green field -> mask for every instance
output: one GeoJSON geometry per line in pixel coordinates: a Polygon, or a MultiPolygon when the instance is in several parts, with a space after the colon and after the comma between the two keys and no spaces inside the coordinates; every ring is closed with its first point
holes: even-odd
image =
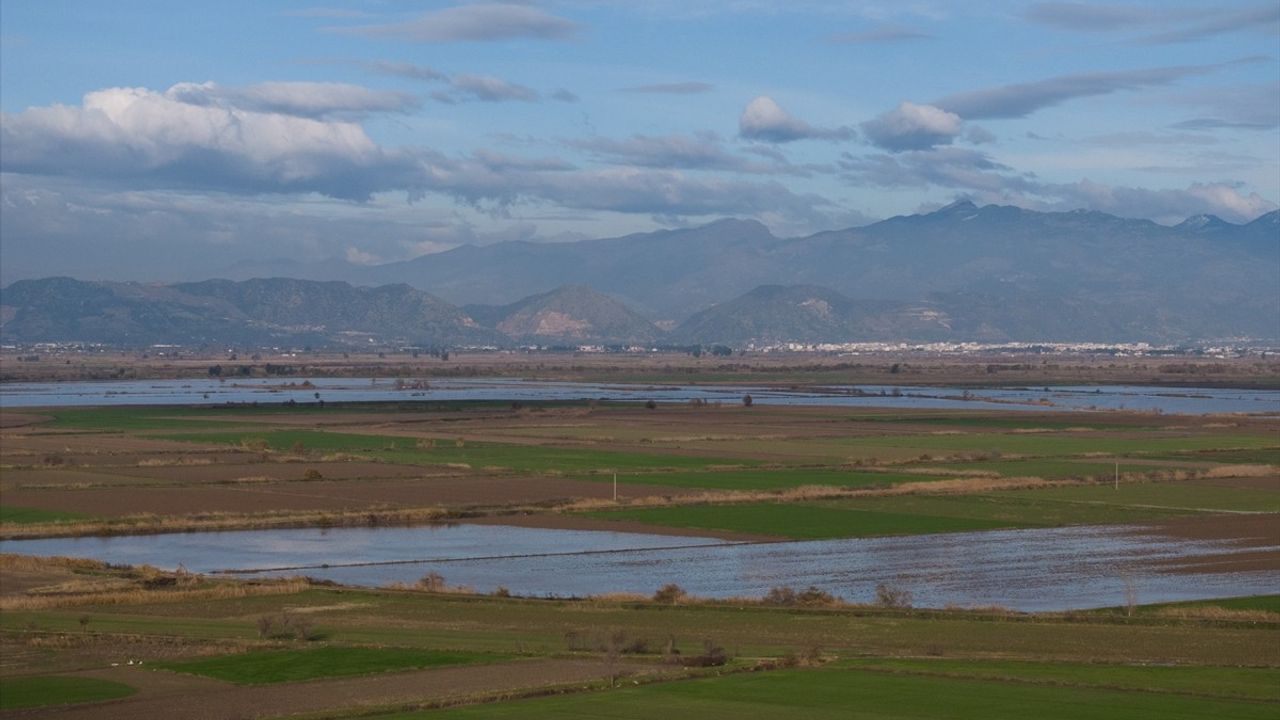
{"type": "Polygon", "coordinates": [[[1122,483],[1117,487],[1110,484],[1058,487],[1008,492],[1004,496],[1013,499],[1062,501],[1113,506],[1144,506],[1208,510],[1280,513],[1280,484],[1275,488],[1241,487],[1228,487],[1187,482],[1161,482],[1157,483],[1122,483]]]}
{"type": "Polygon", "coordinates": [[[931,720],[940,718],[1077,720],[1082,717],[1100,720],[1176,720],[1236,718],[1240,720],[1274,718],[1279,708],[1275,703],[1188,696],[1146,688],[1136,692],[1104,688],[876,672],[845,667],[781,671],[700,679],[590,693],[431,712],[393,714],[384,718],[527,718],[531,720],[606,717],[621,720],[650,720],[656,717],[697,717],[706,720],[748,720],[873,718],[877,720],[931,720]]]}
{"type": "Polygon", "coordinates": [[[0,523],[28,524],[47,523],[83,520],[90,516],[82,514],[8,505],[0,505],[0,523]]]}
{"type": "MultiPolygon", "coordinates": [[[[718,490],[758,491],[769,490],[782,490],[806,486],[825,486],[855,488],[889,486],[905,482],[925,482],[941,478],[928,475],[886,472],[882,473],[851,470],[844,468],[778,468],[768,469],[634,473],[618,475],[618,482],[718,490]]],[[[611,478],[596,475],[591,478],[608,482],[611,478]]]]}
{"type": "Polygon", "coordinates": [[[501,468],[532,471],[582,472],[614,469],[697,468],[720,465],[750,465],[756,462],[723,458],[703,458],[678,455],[604,451],[587,448],[573,448],[481,442],[463,442],[461,447],[454,438],[433,438],[434,447],[421,447],[416,438],[302,430],[281,430],[266,432],[248,433],[240,432],[169,434],[154,436],[162,439],[250,446],[255,443],[265,443],[268,448],[277,451],[289,451],[296,447],[309,451],[329,453],[349,453],[390,462],[432,465],[463,464],[476,468],[501,468]]]}
{"type": "MultiPolygon", "coordinates": [[[[944,463],[936,467],[962,471],[976,471],[994,473],[1004,477],[1037,477],[1049,479],[1070,478],[1113,478],[1116,471],[1117,461],[1103,462],[1048,458],[1020,460],[994,460],[960,463],[944,463]]],[[[1120,473],[1148,473],[1171,470],[1170,467],[1146,464],[1131,460],[1119,460],[1120,473]]]]}
{"type": "Polygon", "coordinates": [[[327,646],[313,649],[257,651],[186,661],[157,663],[156,667],[185,673],[210,677],[242,685],[256,685],[309,680],[318,678],[363,675],[393,671],[473,664],[504,659],[500,656],[471,652],[446,652],[418,649],[347,647],[327,646]]]}
{"type": "Polygon", "coordinates": [[[135,693],[136,689],[125,684],[94,678],[58,676],[19,676],[0,678],[0,710],[13,710],[24,708],[92,702],[126,697],[135,693]]]}

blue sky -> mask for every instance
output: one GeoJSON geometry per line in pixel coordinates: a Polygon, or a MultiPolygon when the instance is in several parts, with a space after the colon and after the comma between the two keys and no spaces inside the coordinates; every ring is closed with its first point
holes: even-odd
{"type": "Polygon", "coordinates": [[[0,10],[0,192],[0,281],[59,273],[83,277],[163,280],[208,276],[234,264],[272,258],[385,262],[468,244],[510,240],[559,241],[697,224],[724,216],[757,217],[780,235],[801,235],[934,208],[961,197],[1051,211],[1084,207],[1169,223],[1203,212],[1241,223],[1278,206],[1280,191],[1280,6],[1275,1],[1126,3],[711,1],[473,3],[372,0],[323,6],[308,2],[120,3],[13,0],[0,10]]]}

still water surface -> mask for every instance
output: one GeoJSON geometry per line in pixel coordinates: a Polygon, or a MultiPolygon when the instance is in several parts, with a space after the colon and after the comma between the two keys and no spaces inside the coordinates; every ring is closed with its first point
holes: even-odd
{"type": "Polygon", "coordinates": [[[502,585],[518,596],[580,596],[618,592],[650,593],[673,581],[695,595],[710,597],[760,597],[774,586],[819,587],[853,602],[871,602],[877,583],[887,582],[912,591],[916,606],[997,605],[1033,612],[1120,605],[1125,602],[1126,583],[1131,583],[1141,603],[1272,593],[1280,591],[1280,571],[1181,574],[1160,563],[1239,551],[1224,542],[1178,539],[1116,526],[1070,527],[882,538],[770,543],[731,543],[703,538],[459,524],[431,527],[302,529],[12,541],[0,542],[0,552],[87,557],[113,562],[243,575],[306,575],[360,587],[413,582],[430,572],[439,572],[447,582],[487,593],[502,585]]]}
{"type": "Polygon", "coordinates": [[[1186,414],[1235,413],[1280,413],[1280,391],[1132,386],[1061,386],[1049,388],[962,388],[882,385],[834,386],[803,390],[738,386],[689,386],[552,382],[505,379],[461,380],[430,380],[428,389],[397,388],[392,380],[333,378],[224,380],[171,380],[0,384],[0,408],[90,405],[152,405],[175,404],[216,405],[235,403],[333,402],[493,400],[497,401],[576,400],[596,399],[641,402],[650,399],[661,402],[686,402],[692,399],[737,403],[747,393],[759,404],[936,409],[1011,410],[1126,410],[1186,414]],[[296,387],[305,381],[312,387],[296,387]]]}

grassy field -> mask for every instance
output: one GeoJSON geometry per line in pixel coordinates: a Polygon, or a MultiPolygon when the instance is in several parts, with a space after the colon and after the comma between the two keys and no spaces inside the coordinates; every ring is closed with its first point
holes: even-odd
{"type": "Polygon", "coordinates": [[[135,693],[136,689],[125,684],[93,678],[57,676],[21,676],[17,677],[0,677],[0,710],[14,710],[47,706],[86,703],[127,697],[135,693]]]}
{"type": "Polygon", "coordinates": [[[753,503],[728,505],[701,505],[586,513],[591,517],[609,520],[630,520],[655,525],[728,531],[800,539],[825,539],[847,537],[865,537],[974,531],[1016,527],[1012,522],[996,520],[860,509],[814,504],[753,503]]]}
{"type": "Polygon", "coordinates": [[[84,514],[8,505],[0,505],[0,523],[27,524],[53,523],[77,521],[86,519],[90,516],[84,514]]]}
{"type": "MultiPolygon", "coordinates": [[[[1236,619],[1230,613],[1207,619],[1165,617],[1143,609],[1133,617],[1103,613],[1027,615],[993,610],[904,610],[871,606],[777,607],[742,601],[682,604],[623,599],[545,600],[418,592],[205,581],[175,588],[149,575],[137,576],[135,591],[94,591],[104,579],[136,577],[121,568],[74,566],[94,582],[81,592],[28,600],[10,588],[0,599],[0,656],[22,659],[22,677],[8,677],[14,666],[0,664],[0,678],[18,683],[99,667],[110,657],[141,658],[152,671],[196,674],[248,687],[307,681],[320,693],[328,679],[379,676],[418,668],[487,667],[500,659],[570,657],[599,663],[599,681],[573,685],[599,689],[608,675],[656,666],[668,677],[685,677],[681,662],[668,663],[667,647],[694,658],[709,644],[724,648],[731,671],[776,665],[790,656],[823,657],[824,666],[681,680],[544,699],[489,703],[444,714],[466,717],[650,717],[655,713],[717,717],[845,717],[852,706],[876,717],[1020,717],[1032,708],[1049,717],[1274,717],[1280,673],[1280,613],[1236,619]],[[260,638],[261,618],[307,617],[318,640],[260,638]],[[620,658],[610,659],[609,647],[626,648],[620,658]]],[[[1208,607],[1276,608],[1276,597],[1201,603],[1208,607]]],[[[376,704],[376,697],[348,700],[376,704]]]]}
{"type": "Polygon", "coordinates": [[[473,664],[501,660],[502,656],[478,653],[450,652],[417,649],[348,647],[329,646],[302,650],[273,650],[252,652],[177,662],[158,663],[157,667],[184,673],[200,675],[243,685],[256,685],[309,680],[320,678],[362,675],[392,671],[473,664]]]}
{"type": "MultiPolygon", "coordinates": [[[[793,718],[831,719],[857,717],[909,720],[943,718],[1036,718],[1071,720],[1084,717],[1111,720],[1162,718],[1170,719],[1274,718],[1278,706],[1273,703],[1186,696],[1146,686],[1135,692],[1085,685],[1061,686],[1056,684],[878,672],[848,667],[832,667],[700,679],[602,692],[459,709],[436,713],[406,713],[384,716],[401,720],[436,717],[459,718],[568,718],[601,717],[642,720],[662,716],[734,720],[793,718]]],[[[1209,672],[1208,679],[1196,678],[1198,686],[1217,675],[1209,672]]]]}

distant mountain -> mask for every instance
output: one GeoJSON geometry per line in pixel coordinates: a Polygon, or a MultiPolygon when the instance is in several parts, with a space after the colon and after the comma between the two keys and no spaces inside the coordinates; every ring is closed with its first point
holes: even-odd
{"type": "Polygon", "coordinates": [[[209,281],[166,286],[125,283],[81,283],[65,278],[15,283],[3,291],[0,324],[5,338],[95,340],[122,342],[242,342],[308,338],[311,342],[354,343],[357,338],[454,345],[522,342],[654,341],[660,327],[677,326],[669,340],[683,342],[734,342],[738,339],[1151,341],[1164,343],[1229,338],[1280,340],[1280,210],[1239,226],[1205,214],[1171,227],[1089,211],[1048,213],[961,201],[931,213],[891,218],[868,226],[795,238],[776,238],[759,222],[727,219],[700,227],[568,243],[511,242],[459,248],[398,263],[363,267],[339,261],[307,265],[299,273],[332,273],[365,287],[311,280],[209,281]],[[469,303],[465,312],[448,303],[469,303]]]}
{"type": "Polygon", "coordinates": [[[564,286],[550,292],[532,296],[508,305],[500,306],[471,305],[463,308],[464,312],[486,327],[493,328],[514,340],[542,344],[595,342],[602,343],[652,343],[662,335],[661,331],[649,321],[615,299],[584,286],[564,286]]]}
{"type": "Polygon", "coordinates": [[[941,337],[949,335],[948,318],[931,307],[890,301],[855,301],[825,287],[765,285],[756,288],[743,295],[693,315],[672,332],[673,341],[685,343],[718,343],[741,345],[753,342],[763,344],[792,341],[799,342],[836,342],[844,340],[875,340],[896,337],[941,337]]]}
{"type": "Polygon", "coordinates": [[[507,340],[498,333],[481,327],[455,307],[427,293],[403,285],[361,289],[344,283],[278,279],[237,282],[217,280],[168,286],[133,283],[82,282],[64,277],[15,282],[0,292],[0,334],[6,342],[78,341],[137,346],[155,344],[305,345],[367,345],[371,342],[423,345],[501,344],[507,340]]]}
{"type": "Polygon", "coordinates": [[[849,297],[920,303],[979,301],[987,319],[974,327],[983,334],[1016,334],[1052,326],[1062,340],[1121,339],[1171,341],[1230,336],[1280,337],[1275,319],[1280,301],[1280,212],[1269,213],[1241,226],[1205,215],[1172,227],[1090,211],[1046,213],[1005,206],[977,206],[964,200],[931,213],[897,217],[863,227],[798,238],[778,238],[754,221],[726,220],[700,227],[565,244],[503,243],[482,247],[466,246],[404,262],[361,268],[368,282],[405,282],[430,289],[455,302],[502,304],[570,282],[600,288],[655,320],[682,321],[702,309],[766,284],[823,286],[849,297]],[[1053,310],[1077,307],[1072,325],[1053,310]],[[1045,309],[1047,316],[1031,317],[1023,303],[1045,309]],[[1011,315],[1008,323],[991,314],[1003,306],[1011,315]]]}

